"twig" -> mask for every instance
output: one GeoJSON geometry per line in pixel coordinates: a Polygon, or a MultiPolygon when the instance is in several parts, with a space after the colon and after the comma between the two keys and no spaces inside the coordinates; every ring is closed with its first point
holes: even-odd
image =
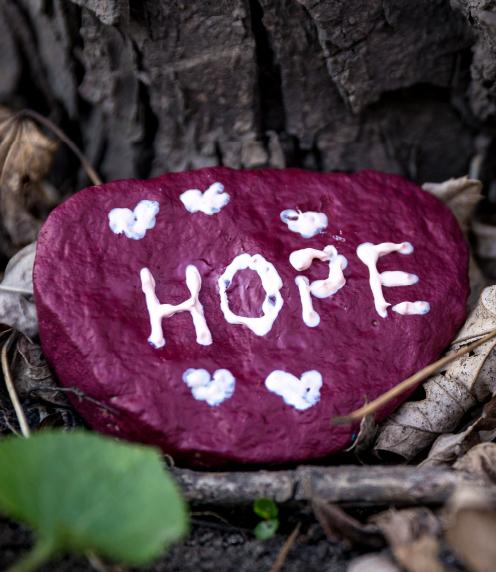
{"type": "Polygon", "coordinates": [[[472,351],[478,347],[496,336],[496,330],[493,331],[476,341],[446,356],[427,366],[397,385],[374,400],[345,416],[337,416],[331,419],[332,425],[343,425],[353,423],[359,421],[367,415],[374,413],[393,399],[426,379],[443,367],[472,351]]]}
{"type": "Polygon", "coordinates": [[[16,332],[12,332],[2,348],[1,353],[1,363],[5,384],[17,418],[21,432],[24,437],[30,437],[30,431],[28,423],[20,402],[16,391],[14,383],[12,378],[8,361],[8,352],[16,336],[16,332]]]}
{"type": "MultiPolygon", "coordinates": [[[[252,503],[255,498],[270,498],[279,503],[292,502],[307,502],[317,498],[327,502],[356,506],[415,505],[442,505],[457,487],[464,484],[479,485],[484,483],[479,477],[445,468],[419,468],[412,466],[383,466],[379,465],[359,466],[344,466],[332,467],[302,466],[294,470],[256,471],[204,472],[173,468],[170,471],[182,489],[186,500],[198,506],[228,506],[252,503]]],[[[492,494],[496,497],[496,486],[489,485],[492,494]]]]}
{"type": "Polygon", "coordinates": [[[280,572],[282,569],[287,558],[289,552],[293,546],[298,536],[301,525],[300,521],[294,529],[285,542],[281,548],[271,569],[271,572],[280,572]]]}
{"type": "Polygon", "coordinates": [[[16,114],[17,116],[28,117],[40,123],[50,130],[66,145],[70,148],[72,152],[76,155],[84,169],[88,177],[94,185],[101,185],[102,181],[86,157],[78,147],[57,125],[47,118],[33,110],[27,109],[23,109],[16,114]]]}

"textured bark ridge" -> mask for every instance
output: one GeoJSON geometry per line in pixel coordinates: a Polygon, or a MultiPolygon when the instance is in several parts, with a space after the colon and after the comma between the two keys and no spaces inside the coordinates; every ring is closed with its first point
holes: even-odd
{"type": "MultiPolygon", "coordinates": [[[[166,171],[221,164],[230,167],[297,166],[322,170],[354,170],[368,167],[402,174],[417,180],[440,180],[465,173],[474,149],[474,132],[493,120],[496,98],[493,29],[496,23],[491,0],[247,0],[224,0],[220,2],[174,2],[143,0],[4,0],[0,7],[0,100],[7,104],[28,105],[53,116],[82,146],[107,180],[133,176],[146,177],[166,171]]],[[[75,165],[67,164],[67,177],[73,176],[75,165]]]]}

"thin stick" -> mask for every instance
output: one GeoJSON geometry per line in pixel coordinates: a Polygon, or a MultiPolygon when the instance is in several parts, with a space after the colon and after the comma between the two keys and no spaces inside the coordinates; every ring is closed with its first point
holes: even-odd
{"type": "Polygon", "coordinates": [[[28,117],[40,123],[50,130],[66,145],[70,148],[72,152],[76,155],[84,169],[88,177],[94,185],[102,185],[102,180],[91,165],[89,161],[79,148],[57,125],[47,118],[33,110],[27,109],[23,109],[17,115],[28,117]]]}
{"type": "Polygon", "coordinates": [[[289,552],[293,546],[298,536],[301,525],[300,521],[296,526],[283,545],[277,556],[277,557],[271,569],[271,572],[280,572],[282,569],[287,558],[289,552]]]}
{"type": "Polygon", "coordinates": [[[393,399],[426,379],[435,373],[441,368],[470,352],[496,336],[496,329],[489,333],[478,340],[446,356],[427,366],[397,385],[374,400],[345,416],[337,416],[331,419],[332,425],[343,425],[353,423],[359,421],[368,414],[374,413],[383,406],[393,399]]]}
{"type": "Polygon", "coordinates": [[[28,423],[17,394],[12,378],[8,361],[8,352],[16,336],[14,331],[9,337],[3,346],[1,352],[1,365],[6,387],[11,401],[14,408],[22,435],[26,438],[30,436],[30,431],[28,423]]]}

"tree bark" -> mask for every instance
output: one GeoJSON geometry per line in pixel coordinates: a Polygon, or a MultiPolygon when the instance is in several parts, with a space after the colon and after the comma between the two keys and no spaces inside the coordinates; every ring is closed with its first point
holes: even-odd
{"type": "MultiPolygon", "coordinates": [[[[492,0],[278,0],[14,0],[3,0],[0,6],[0,101],[9,105],[32,107],[61,124],[82,147],[105,179],[152,176],[166,171],[221,164],[234,167],[295,166],[324,170],[373,168],[402,174],[419,181],[438,181],[467,172],[481,132],[492,141],[496,109],[495,16],[491,9],[492,0]]],[[[74,163],[64,161],[59,167],[70,181],[75,171],[74,163]]]]}

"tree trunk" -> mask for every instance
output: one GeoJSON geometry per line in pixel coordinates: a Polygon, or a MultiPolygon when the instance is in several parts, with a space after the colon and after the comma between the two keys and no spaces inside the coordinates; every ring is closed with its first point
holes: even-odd
{"type": "MultiPolygon", "coordinates": [[[[495,14],[490,11],[493,0],[175,0],[2,0],[0,7],[0,101],[12,106],[28,106],[50,116],[76,140],[106,180],[129,177],[146,177],[166,171],[221,164],[234,167],[293,166],[324,170],[351,170],[371,168],[402,174],[419,181],[437,181],[466,173],[480,145],[491,145],[496,111],[495,14]]],[[[63,181],[74,181],[75,165],[71,160],[60,163],[63,181]]]]}

